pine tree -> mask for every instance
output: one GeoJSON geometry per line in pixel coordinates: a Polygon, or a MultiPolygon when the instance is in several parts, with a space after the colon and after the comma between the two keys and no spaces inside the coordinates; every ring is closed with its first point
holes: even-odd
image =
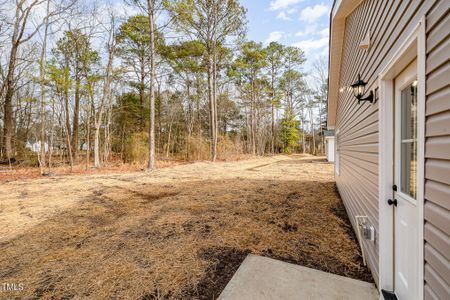
{"type": "Polygon", "coordinates": [[[287,110],[284,117],[281,121],[281,130],[280,134],[283,145],[283,152],[288,154],[292,153],[295,148],[298,145],[299,137],[300,139],[298,125],[299,127],[299,121],[295,119],[295,115],[288,110],[287,110]]]}

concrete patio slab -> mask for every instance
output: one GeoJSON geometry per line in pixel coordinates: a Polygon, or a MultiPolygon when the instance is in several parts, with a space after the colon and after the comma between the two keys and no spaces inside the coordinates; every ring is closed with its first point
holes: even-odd
{"type": "Polygon", "coordinates": [[[224,290],[219,297],[220,300],[269,300],[281,299],[285,300],[296,299],[309,299],[313,300],[318,299],[322,300],[333,299],[337,299],[374,300],[379,299],[378,292],[373,284],[308,268],[297,265],[291,264],[268,258],[249,254],[245,259],[224,290]]]}

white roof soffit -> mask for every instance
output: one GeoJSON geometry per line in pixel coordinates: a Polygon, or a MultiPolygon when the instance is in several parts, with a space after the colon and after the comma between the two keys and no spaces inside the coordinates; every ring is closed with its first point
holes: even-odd
{"type": "Polygon", "coordinates": [[[331,14],[330,27],[330,39],[329,62],[329,82],[328,105],[328,128],[335,128],[336,119],[337,101],[338,101],[339,91],[341,60],[343,48],[345,25],[345,19],[363,0],[335,0],[331,14]]]}

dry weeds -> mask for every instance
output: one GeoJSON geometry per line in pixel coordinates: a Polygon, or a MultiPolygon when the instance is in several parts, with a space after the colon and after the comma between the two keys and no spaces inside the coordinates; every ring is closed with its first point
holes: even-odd
{"type": "Polygon", "coordinates": [[[208,163],[204,162],[163,169],[150,174],[142,173],[78,176],[19,181],[1,184],[0,229],[0,277],[2,282],[24,283],[24,291],[8,294],[13,297],[54,299],[83,298],[101,299],[122,298],[134,299],[183,298],[211,299],[218,296],[248,252],[259,254],[354,278],[371,281],[370,275],[362,263],[357,243],[333,180],[333,167],[322,159],[309,156],[277,156],[237,162],[208,163]]]}
{"type": "MultiPolygon", "coordinates": [[[[45,169],[45,173],[52,173],[52,176],[78,175],[99,174],[126,173],[137,172],[146,169],[146,163],[125,163],[118,159],[104,164],[103,164],[101,168],[96,168],[91,164],[86,170],[86,165],[82,163],[74,165],[72,171],[67,164],[63,164],[55,166],[51,169],[45,169]]],[[[18,165],[14,165],[10,167],[7,165],[0,165],[0,182],[8,182],[27,179],[34,179],[42,177],[39,167],[29,167],[18,165]]],[[[183,160],[171,159],[157,160],[157,167],[160,168],[172,167],[178,165],[189,163],[183,160]]]]}

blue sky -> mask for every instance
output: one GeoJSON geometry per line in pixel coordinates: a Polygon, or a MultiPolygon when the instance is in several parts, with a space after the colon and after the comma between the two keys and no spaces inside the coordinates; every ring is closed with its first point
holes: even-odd
{"type": "Polygon", "coordinates": [[[329,14],[333,0],[241,0],[241,3],[248,9],[247,16],[249,21],[248,28],[248,38],[266,44],[271,41],[277,41],[285,45],[292,45],[300,47],[305,51],[307,62],[304,69],[308,71],[312,62],[320,56],[328,56],[329,14]]]}

